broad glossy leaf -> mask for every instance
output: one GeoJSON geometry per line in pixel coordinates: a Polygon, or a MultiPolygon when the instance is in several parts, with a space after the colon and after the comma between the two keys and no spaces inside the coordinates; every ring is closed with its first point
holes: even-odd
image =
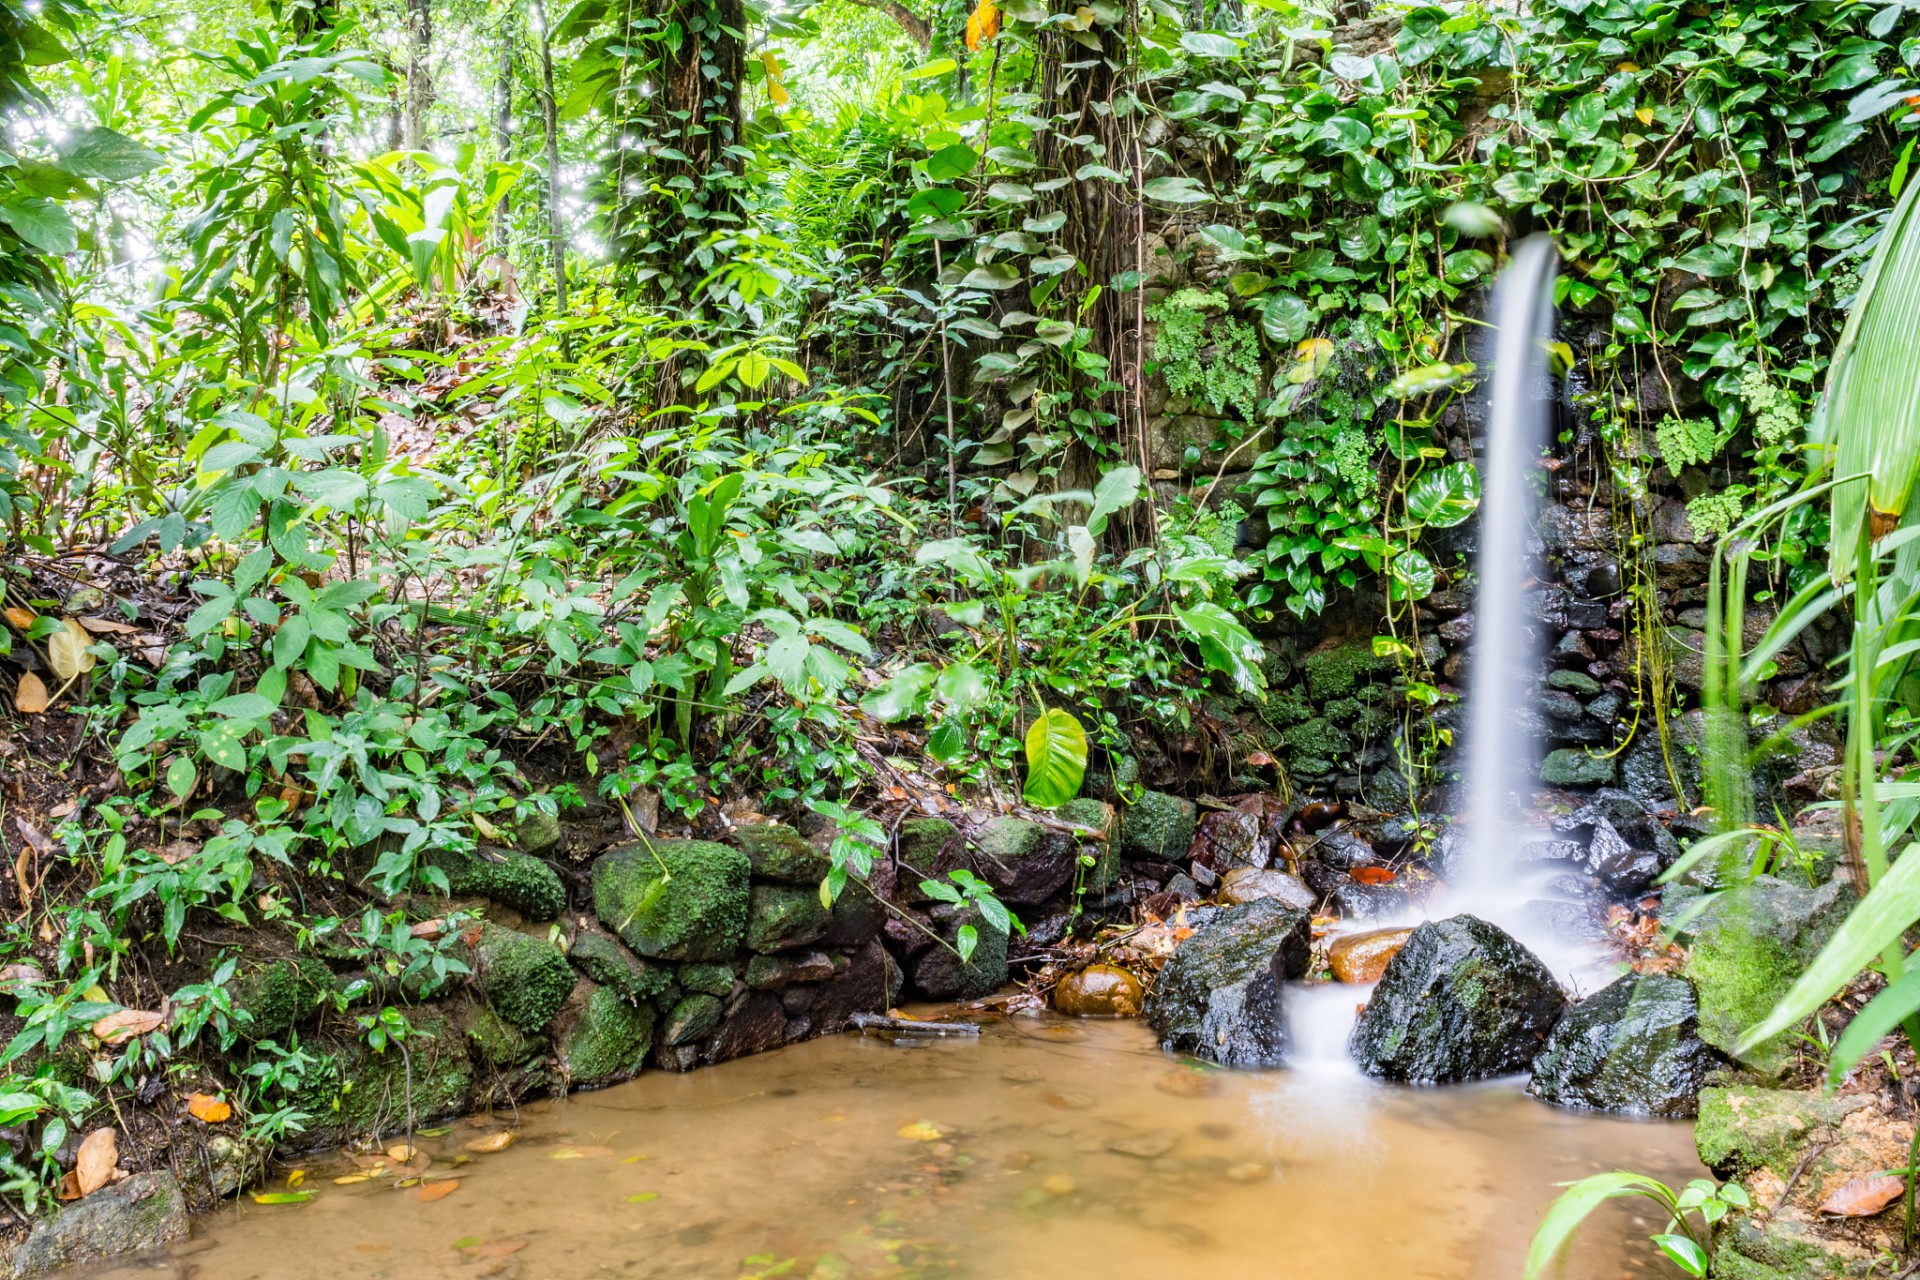
{"type": "Polygon", "coordinates": [[[889,723],[919,714],[924,710],[938,670],[932,663],[916,663],[907,667],[866,695],[861,701],[861,709],[876,720],[889,723]]]}
{"type": "Polygon", "coordinates": [[[1480,481],[1476,470],[1470,463],[1460,462],[1423,472],[1409,487],[1406,499],[1407,511],[1410,518],[1428,527],[1447,528],[1460,524],[1474,513],[1480,499],[1480,481]]]}
{"type": "Polygon", "coordinates": [[[1022,795],[1026,802],[1041,808],[1054,808],[1076,797],[1084,777],[1087,759],[1087,742],[1084,728],[1071,713],[1059,708],[1049,708],[1034,721],[1025,738],[1025,751],[1028,769],[1022,795]]]}
{"type": "Polygon", "coordinates": [[[972,172],[979,162],[980,156],[974,149],[964,144],[953,144],[934,152],[925,162],[925,168],[929,177],[935,181],[945,181],[964,176],[972,172]]]}
{"type": "Polygon", "coordinates": [[[1290,293],[1281,293],[1269,299],[1261,311],[1261,326],[1268,338],[1279,347],[1291,347],[1305,338],[1311,324],[1313,313],[1305,301],[1290,293]]]}
{"type": "Polygon", "coordinates": [[[1266,657],[1263,648],[1234,616],[1220,606],[1207,601],[1188,607],[1175,607],[1172,612],[1193,638],[1207,666],[1228,676],[1239,690],[1251,694],[1266,686],[1262,666],[1266,657]]]}

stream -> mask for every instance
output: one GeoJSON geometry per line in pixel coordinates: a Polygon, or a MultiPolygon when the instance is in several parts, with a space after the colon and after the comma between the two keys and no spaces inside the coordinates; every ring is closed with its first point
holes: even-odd
{"type": "MultiPolygon", "coordinates": [[[[1347,1024],[1356,987],[1297,990],[1299,1066],[1284,1072],[1227,1072],[1162,1054],[1144,1022],[1025,1017],[991,1023],[978,1038],[899,1041],[853,1035],[834,1036],[681,1076],[655,1071],[624,1085],[465,1121],[416,1141],[433,1158],[422,1184],[402,1189],[366,1155],[334,1154],[279,1168],[268,1190],[284,1189],[294,1169],[307,1203],[260,1205],[247,1198],[207,1219],[163,1263],[98,1275],[243,1280],[304,1276],[415,1277],[877,1278],[1046,1276],[1482,1280],[1519,1276],[1528,1240],[1558,1183],[1623,1165],[1673,1181],[1699,1175],[1689,1125],[1563,1113],[1526,1097],[1518,1080],[1421,1091],[1368,1082],[1347,1065],[1333,1029],[1347,1024]]],[[[1574,1280],[1608,1280],[1656,1274],[1644,1212],[1623,1201],[1592,1218],[1564,1274],[1574,1280]]]]}

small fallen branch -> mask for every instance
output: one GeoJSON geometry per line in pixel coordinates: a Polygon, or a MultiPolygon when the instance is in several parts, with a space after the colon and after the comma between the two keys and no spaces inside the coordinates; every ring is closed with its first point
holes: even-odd
{"type": "Polygon", "coordinates": [[[934,1023],[867,1013],[854,1013],[850,1022],[863,1032],[882,1031],[912,1035],[935,1036],[950,1036],[979,1035],[980,1025],[973,1023],[934,1023]]]}

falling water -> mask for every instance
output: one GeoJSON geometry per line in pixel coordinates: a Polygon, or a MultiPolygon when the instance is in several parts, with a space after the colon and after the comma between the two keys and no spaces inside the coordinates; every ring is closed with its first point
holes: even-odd
{"type": "Polygon", "coordinates": [[[1466,768],[1468,855],[1462,889],[1496,901],[1516,888],[1513,874],[1521,841],[1514,807],[1535,782],[1542,745],[1527,716],[1542,659],[1523,606],[1529,578],[1528,537],[1537,516],[1538,461],[1549,440],[1552,398],[1547,352],[1553,318],[1552,288],[1558,258],[1550,238],[1538,234],[1517,244],[1493,295],[1492,375],[1486,400],[1487,430],[1480,511],[1481,536],[1469,679],[1466,768]]]}

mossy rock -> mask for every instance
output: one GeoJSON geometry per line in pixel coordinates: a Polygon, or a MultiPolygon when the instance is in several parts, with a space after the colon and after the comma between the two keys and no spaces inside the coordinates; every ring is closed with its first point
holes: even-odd
{"type": "Polygon", "coordinates": [[[277,1039],[318,1013],[340,990],[331,968],[317,960],[302,957],[273,961],[246,972],[234,982],[231,993],[232,1008],[250,1015],[243,1029],[248,1038],[256,1040],[277,1039]]]}
{"type": "Polygon", "coordinates": [[[722,1018],[724,1007],[718,998],[710,994],[698,993],[683,997],[671,1009],[661,1030],[662,1043],[671,1046],[686,1044],[704,1037],[718,1026],[722,1018]]]}
{"type": "Polygon", "coordinates": [[[944,931],[946,945],[928,946],[913,963],[913,983],[927,999],[945,1001],[961,1001],[977,999],[991,993],[1006,982],[1008,977],[1008,937],[1006,932],[994,928],[975,913],[968,918],[977,932],[976,946],[967,961],[962,962],[954,948],[957,939],[958,923],[944,931]]]}
{"type": "Polygon", "coordinates": [[[301,1142],[313,1146],[335,1146],[354,1136],[395,1132],[430,1119],[455,1116],[468,1109],[473,1096],[474,1072],[465,1037],[441,1008],[429,1006],[406,1011],[410,1028],[404,1051],[394,1046],[379,1054],[357,1038],[336,1044],[305,1077],[291,1102],[310,1117],[301,1142]]]}
{"type": "Polygon", "coordinates": [[[564,839],[564,830],[557,816],[534,806],[518,816],[511,827],[514,846],[523,853],[542,854],[559,847],[564,839]]]}
{"type": "Polygon", "coordinates": [[[577,1085],[597,1085],[638,1075],[652,1046],[656,1016],[651,1004],[635,1006],[625,1002],[612,988],[595,986],[585,999],[579,1019],[568,1034],[561,1049],[561,1060],[570,1080],[577,1085]]]}
{"type": "Polygon", "coordinates": [[[1778,1224],[1769,1230],[1746,1220],[1720,1229],[1710,1274],[1717,1280],[1866,1280],[1883,1274],[1873,1257],[1844,1256],[1823,1246],[1823,1242],[1797,1233],[1789,1234],[1788,1224],[1778,1224]]]}
{"type": "Polygon", "coordinates": [[[1797,1166],[1807,1145],[1823,1130],[1836,1130],[1849,1114],[1871,1104],[1864,1096],[1828,1097],[1818,1092],[1745,1086],[1702,1088],[1694,1131],[1697,1152],[1702,1163],[1725,1177],[1743,1177],[1767,1168],[1783,1179],[1797,1166]]]}
{"type": "Polygon", "coordinates": [[[704,993],[723,998],[731,994],[735,979],[734,969],[729,965],[714,963],[694,963],[680,966],[676,974],[677,984],[686,991],[704,993]]]}
{"type": "Polygon", "coordinates": [[[1285,730],[1282,740],[1294,757],[1307,759],[1324,760],[1349,754],[1353,749],[1353,740],[1348,733],[1326,717],[1315,717],[1285,730]]]}
{"type": "Polygon", "coordinates": [[[530,921],[547,921],[557,917],[567,908],[567,892],[557,873],[544,860],[524,853],[508,853],[499,862],[477,855],[469,856],[458,868],[449,871],[450,890],[454,896],[480,896],[509,907],[530,921]]]}
{"type": "Polygon", "coordinates": [[[542,1031],[561,1009],[574,985],[574,973],[564,954],[553,944],[492,924],[486,925],[475,948],[475,985],[495,1011],[514,1027],[529,1033],[542,1031]]]}
{"type": "Polygon", "coordinates": [[[827,931],[831,909],[822,903],[819,889],[782,885],[758,884],[751,887],[745,943],[753,952],[770,953],[807,945],[816,941],[827,931]]]}
{"type": "Polygon", "coordinates": [[[1612,784],[1615,778],[1616,764],[1614,758],[1597,756],[1581,748],[1558,748],[1548,753],[1540,767],[1540,781],[1551,786],[1576,787],[1606,786],[1612,784]]]}
{"type": "Polygon", "coordinates": [[[647,841],[609,852],[596,861],[593,868],[594,906],[599,919],[640,956],[677,961],[712,961],[730,959],[743,943],[747,922],[751,867],[746,855],[738,850],[706,840],[647,841]]]}
{"type": "Polygon", "coordinates": [[[1309,653],[1302,661],[1308,692],[1313,699],[1323,702],[1350,695],[1379,668],[1381,660],[1375,656],[1370,639],[1357,638],[1348,640],[1329,642],[1309,653]]]}
{"type": "Polygon", "coordinates": [[[900,859],[908,866],[923,873],[931,874],[945,858],[950,858],[957,847],[959,839],[958,829],[953,823],[938,817],[906,819],[899,825],[896,842],[900,859]]]}
{"type": "Polygon", "coordinates": [[[574,937],[567,955],[578,969],[597,984],[612,988],[625,1000],[635,1003],[658,996],[672,984],[675,975],[669,966],[640,959],[612,938],[593,930],[583,930],[574,937]]]}
{"type": "Polygon", "coordinates": [[[511,1068],[526,1061],[536,1053],[536,1041],[509,1023],[490,1007],[476,1002],[465,1018],[465,1036],[470,1051],[475,1060],[497,1070],[511,1068]]]}
{"type": "Polygon", "coordinates": [[[1192,840],[1196,822],[1196,808],[1188,801],[1159,791],[1147,791],[1123,813],[1121,843],[1125,854],[1130,857],[1176,862],[1184,859],[1192,840]]]}
{"type": "Polygon", "coordinates": [[[818,885],[832,869],[829,855],[813,847],[792,826],[770,823],[738,827],[730,836],[731,842],[747,856],[754,878],[790,885],[818,885]]]}

